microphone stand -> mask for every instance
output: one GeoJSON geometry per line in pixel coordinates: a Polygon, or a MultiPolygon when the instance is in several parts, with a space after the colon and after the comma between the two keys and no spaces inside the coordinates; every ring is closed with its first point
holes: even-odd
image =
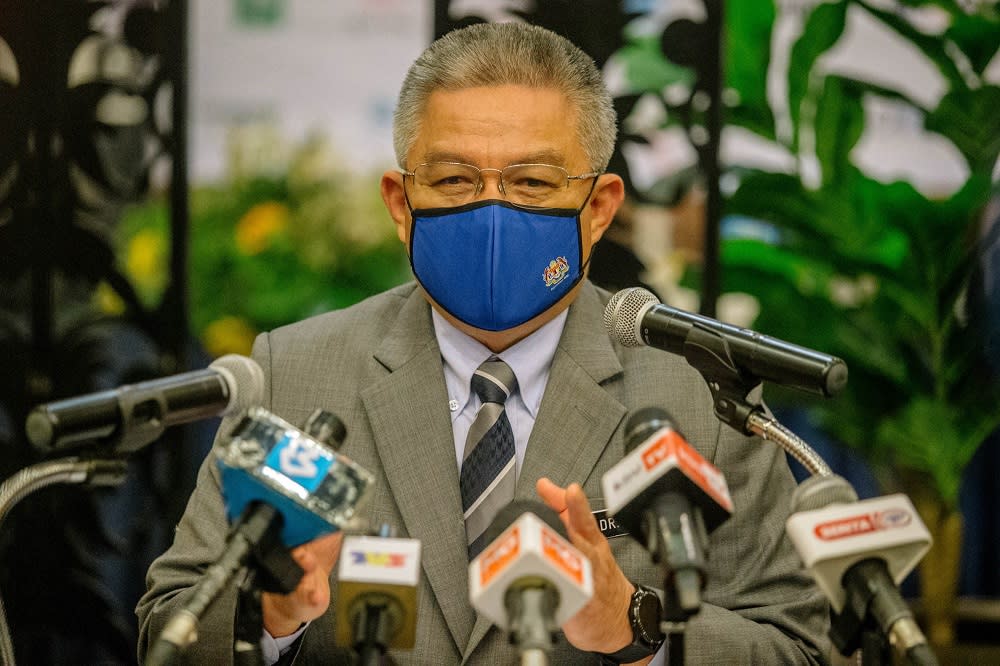
{"type": "Polygon", "coordinates": [[[876,594],[880,579],[888,584],[892,584],[885,561],[878,558],[870,558],[856,563],[844,573],[843,583],[846,594],[844,606],[840,613],[832,613],[830,635],[832,641],[842,655],[849,655],[860,647],[862,651],[862,666],[881,666],[895,663],[893,658],[892,641],[886,639],[891,627],[900,644],[895,646],[900,653],[905,653],[905,662],[919,666],[936,666],[938,662],[915,622],[911,610],[897,594],[887,597],[876,594]]]}
{"type": "MultiPolygon", "coordinates": [[[[73,457],[39,463],[20,470],[0,484],[0,525],[11,509],[22,499],[36,490],[55,484],[83,484],[100,487],[112,487],[120,485],[125,479],[127,472],[127,461],[119,459],[101,459],[83,460],[73,457]]],[[[0,598],[0,664],[15,666],[15,655],[2,598],[0,598]]]]}
{"type": "Polygon", "coordinates": [[[187,603],[171,617],[149,654],[146,666],[160,666],[176,663],[185,648],[197,640],[197,624],[205,612],[234,576],[241,571],[247,571],[240,588],[240,606],[234,630],[234,658],[241,659],[240,663],[262,664],[263,657],[259,650],[259,643],[263,629],[261,602],[261,591],[285,594],[294,591],[303,575],[303,571],[294,560],[280,538],[281,526],[280,514],[270,505],[256,502],[248,505],[240,519],[232,528],[223,557],[207,569],[187,603]]]}
{"type": "Polygon", "coordinates": [[[691,614],[679,607],[676,603],[676,596],[665,588],[666,602],[663,611],[663,618],[660,623],[661,631],[665,634],[668,646],[668,665],[673,666],[683,666],[685,662],[685,637],[686,623],[691,614]]]}
{"type": "Polygon", "coordinates": [[[741,371],[732,359],[726,340],[720,335],[695,323],[684,342],[683,354],[689,364],[702,374],[712,394],[715,414],[720,420],[743,434],[757,435],[766,440],[773,441],[797,460],[814,476],[830,476],[832,471],[822,458],[805,442],[766,413],[759,400],[751,401],[749,394],[763,382],[759,377],[741,371]]]}
{"type": "MultiPolygon", "coordinates": [[[[826,476],[833,474],[831,469],[811,447],[766,413],[759,400],[751,401],[749,394],[762,383],[760,378],[741,372],[733,360],[728,345],[722,336],[695,323],[688,334],[683,347],[683,355],[690,365],[702,374],[712,394],[715,415],[724,423],[745,434],[755,434],[766,440],[775,442],[796,459],[813,475],[826,476]]],[[[682,602],[676,585],[671,584],[671,571],[666,569],[664,583],[665,603],[661,629],[669,638],[669,663],[673,666],[684,664],[684,634],[688,619],[700,610],[700,599],[686,599],[682,602]]],[[[663,531],[650,525],[648,550],[654,554],[654,561],[663,561],[666,568],[667,545],[660,536],[663,531]]],[[[697,575],[692,571],[684,571],[679,575],[697,575]]]]}
{"type": "Polygon", "coordinates": [[[392,635],[395,631],[396,624],[393,620],[393,613],[391,609],[392,601],[388,596],[380,596],[367,599],[360,608],[352,610],[353,632],[357,640],[354,646],[362,666],[377,666],[382,663],[382,658],[386,653],[392,635]]]}
{"type": "Polygon", "coordinates": [[[260,666],[265,663],[260,641],[263,634],[263,619],[261,601],[261,590],[256,580],[257,575],[256,569],[249,569],[246,574],[238,589],[238,603],[234,631],[234,665],[241,666],[260,666]]]}
{"type": "MultiPolygon", "coordinates": [[[[672,533],[664,519],[649,511],[646,518],[647,550],[651,553],[654,563],[660,563],[664,577],[663,589],[665,598],[659,627],[669,640],[668,658],[670,666],[683,666],[685,659],[685,634],[687,621],[700,611],[700,594],[690,592],[700,590],[703,580],[703,574],[691,569],[677,570],[671,567],[669,559],[669,546],[663,534],[672,533]],[[683,578],[682,585],[677,584],[677,577],[683,578]]],[[[703,544],[707,541],[707,535],[703,521],[697,519],[692,527],[698,533],[693,537],[703,544]]],[[[676,546],[684,547],[682,542],[676,546]]]]}
{"type": "MultiPolygon", "coordinates": [[[[731,356],[728,345],[722,336],[695,323],[684,342],[683,355],[691,366],[701,373],[713,396],[715,416],[739,432],[774,442],[803,465],[814,476],[832,476],[832,470],[807,443],[766,413],[759,400],[752,401],[748,395],[763,381],[750,373],[740,371],[731,356]]],[[[907,615],[912,619],[908,608],[883,607],[878,603],[874,592],[864,584],[864,577],[860,575],[862,565],[885,567],[884,561],[874,559],[858,563],[845,574],[843,583],[847,597],[841,614],[833,613],[829,635],[841,654],[846,656],[862,648],[862,666],[881,666],[893,663],[891,646],[883,629],[899,618],[907,615]]],[[[937,665],[937,659],[921,635],[914,638],[914,646],[905,646],[907,662],[921,666],[937,665]]],[[[673,639],[670,648],[672,665],[674,649],[673,639]]]]}
{"type": "Polygon", "coordinates": [[[549,654],[553,646],[555,634],[558,628],[552,619],[559,604],[559,595],[555,588],[539,580],[532,582],[531,586],[518,592],[509,588],[505,596],[505,603],[511,622],[509,629],[509,640],[519,648],[521,666],[547,666],[549,662],[549,654]]]}

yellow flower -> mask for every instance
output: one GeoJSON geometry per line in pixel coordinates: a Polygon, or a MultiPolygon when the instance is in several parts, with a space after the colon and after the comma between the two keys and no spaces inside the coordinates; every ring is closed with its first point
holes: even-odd
{"type": "Polygon", "coordinates": [[[111,288],[106,282],[101,281],[93,294],[93,303],[100,312],[107,315],[121,315],[125,310],[125,306],[124,302],[118,293],[111,288]]]}
{"type": "Polygon", "coordinates": [[[129,242],[126,250],[125,265],[126,272],[130,275],[139,291],[146,293],[158,291],[162,288],[166,280],[166,243],[162,234],[152,229],[143,229],[135,234],[129,242]]]}
{"type": "Polygon", "coordinates": [[[237,223],[235,234],[236,244],[240,251],[247,255],[255,255],[265,250],[273,237],[283,231],[288,226],[289,212],[287,206],[278,202],[271,201],[253,206],[237,223]]]}
{"type": "Polygon", "coordinates": [[[254,329],[245,319],[235,316],[224,316],[209,324],[203,331],[202,340],[208,353],[215,358],[231,353],[245,355],[250,355],[253,341],[257,333],[254,329]]]}

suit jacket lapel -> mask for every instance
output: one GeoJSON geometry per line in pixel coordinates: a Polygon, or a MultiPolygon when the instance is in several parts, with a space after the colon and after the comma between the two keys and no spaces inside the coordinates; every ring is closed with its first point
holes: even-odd
{"type": "Polygon", "coordinates": [[[626,408],[602,386],[606,381],[622,373],[622,367],[606,334],[601,317],[603,308],[595,288],[588,282],[584,286],[570,310],[566,325],[554,358],[547,386],[529,442],[518,481],[516,498],[537,499],[534,482],[545,475],[556,484],[565,486],[572,482],[583,483],[588,477],[626,412],[626,408]]]}
{"type": "MultiPolygon", "coordinates": [[[[517,482],[516,499],[539,500],[534,486],[538,478],[546,477],[562,487],[573,482],[582,483],[587,479],[627,411],[623,405],[603,388],[602,383],[620,374],[622,369],[601,319],[603,308],[595,288],[588,282],[583,287],[569,313],[562,337],[553,360],[550,375],[517,482]]],[[[464,655],[466,660],[491,627],[489,620],[478,614],[464,655]]]]}
{"type": "Polygon", "coordinates": [[[466,543],[452,430],[439,348],[436,343],[429,307],[417,288],[401,309],[396,325],[380,346],[374,357],[391,372],[360,394],[371,424],[377,451],[394,499],[410,536],[422,540],[422,567],[460,652],[466,644],[475,618],[468,601],[466,543]]]}

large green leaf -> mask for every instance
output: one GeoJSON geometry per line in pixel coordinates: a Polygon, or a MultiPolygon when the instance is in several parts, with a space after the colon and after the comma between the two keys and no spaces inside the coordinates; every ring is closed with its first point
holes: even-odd
{"type": "Polygon", "coordinates": [[[894,451],[896,462],[908,468],[925,473],[933,479],[941,496],[950,507],[957,508],[962,472],[983,440],[1000,422],[1000,418],[995,410],[992,414],[957,413],[952,403],[932,398],[917,398],[891,417],[883,420],[876,431],[880,448],[894,451]]]}
{"type": "Polygon", "coordinates": [[[679,83],[692,87],[695,80],[695,72],[689,68],[677,65],[665,58],[661,50],[658,35],[637,35],[630,38],[628,43],[616,52],[616,57],[623,66],[626,79],[632,92],[655,92],[659,94],[669,85],[679,83]]]}
{"type": "Polygon", "coordinates": [[[945,37],[953,42],[969,61],[974,72],[981,74],[1000,49],[1000,16],[994,7],[991,15],[985,13],[975,16],[970,16],[961,11],[955,11],[950,28],[946,32],[945,37]]]}
{"type": "Polygon", "coordinates": [[[853,169],[850,163],[850,152],[861,136],[864,129],[864,113],[861,102],[861,87],[849,80],[834,76],[827,76],[824,82],[822,96],[817,102],[815,118],[815,149],[822,171],[822,178],[825,183],[835,187],[842,183],[853,169]]]}
{"type": "Polygon", "coordinates": [[[770,51],[760,46],[771,43],[776,10],[772,0],[758,0],[754,2],[731,2],[726,5],[726,33],[724,37],[724,59],[725,85],[737,93],[739,98],[736,105],[726,110],[729,123],[741,126],[769,139],[775,140],[774,120],[767,97],[767,76],[770,63],[770,51]]]}
{"type": "Polygon", "coordinates": [[[865,10],[898,33],[906,42],[919,49],[939,70],[948,81],[955,85],[964,85],[961,72],[954,60],[947,52],[947,42],[936,35],[929,35],[919,30],[908,21],[896,13],[865,5],[865,10]]]}
{"type": "MultiPolygon", "coordinates": [[[[809,15],[802,33],[796,41],[792,49],[787,78],[789,110],[795,128],[801,130],[803,107],[812,85],[816,60],[832,47],[842,35],[846,22],[846,14],[849,2],[838,2],[833,4],[823,4],[814,9],[809,15]]],[[[796,131],[792,147],[797,150],[800,140],[796,131]]]]}
{"type": "Polygon", "coordinates": [[[926,128],[949,138],[968,161],[970,169],[976,173],[989,173],[993,166],[1000,147],[1000,87],[993,85],[985,85],[974,90],[958,87],[951,89],[941,100],[938,106],[926,119],[926,128]]]}

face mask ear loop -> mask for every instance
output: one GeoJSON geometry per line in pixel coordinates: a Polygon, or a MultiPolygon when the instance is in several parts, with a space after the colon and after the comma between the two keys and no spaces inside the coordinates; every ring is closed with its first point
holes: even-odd
{"type": "Polygon", "coordinates": [[[416,271],[413,260],[413,243],[415,235],[415,219],[413,213],[413,208],[409,199],[406,187],[406,175],[403,175],[403,181],[404,199],[411,218],[409,232],[409,237],[407,241],[408,250],[407,254],[413,276],[416,276],[416,271]]]}
{"type": "Polygon", "coordinates": [[[408,196],[408,193],[406,187],[406,174],[402,175],[403,181],[404,199],[405,201],[412,220],[413,214],[413,208],[408,196]]]}
{"type": "Polygon", "coordinates": [[[413,270],[413,262],[412,258],[413,248],[414,231],[415,219],[413,214],[414,210],[408,196],[408,193],[406,187],[406,175],[403,175],[403,181],[404,199],[411,219],[408,242],[407,241],[409,259],[411,266],[411,270],[413,270]]]}
{"type": "MultiPolygon", "coordinates": [[[[581,206],[577,210],[576,217],[582,225],[582,211],[586,206],[590,199],[596,186],[597,179],[603,174],[600,174],[592,180],[591,187],[585,200],[581,206]]],[[[592,258],[594,249],[596,243],[592,243],[588,257],[583,263],[580,270],[580,276],[586,275],[587,269],[592,258]]],[[[579,252],[582,258],[582,229],[578,236],[580,245],[579,252]]],[[[404,191],[405,194],[405,186],[404,191]]]]}
{"type": "MultiPolygon", "coordinates": [[[[596,183],[598,179],[603,173],[594,177],[586,198],[579,208],[577,210],[577,214],[580,215],[592,196],[593,192],[596,187],[596,183]]],[[[405,192],[405,181],[404,183],[404,194],[405,192]]]]}

